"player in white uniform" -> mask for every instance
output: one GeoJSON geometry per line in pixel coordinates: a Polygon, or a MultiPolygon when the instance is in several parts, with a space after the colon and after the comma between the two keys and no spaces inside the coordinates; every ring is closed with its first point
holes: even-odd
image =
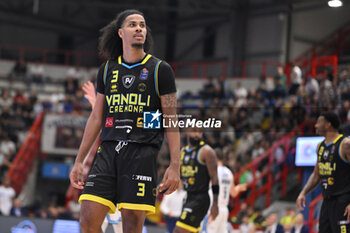
{"type": "MultiPolygon", "coordinates": [[[[234,185],[234,178],[232,173],[230,169],[223,165],[223,154],[220,148],[215,150],[217,156],[218,164],[217,162],[218,168],[218,180],[219,186],[218,203],[219,213],[215,220],[213,221],[209,218],[206,228],[205,232],[210,233],[227,233],[227,222],[229,213],[228,206],[230,196],[235,197],[241,192],[245,191],[247,188],[245,184],[234,185]]],[[[209,191],[212,196],[211,190],[209,191]]]]}

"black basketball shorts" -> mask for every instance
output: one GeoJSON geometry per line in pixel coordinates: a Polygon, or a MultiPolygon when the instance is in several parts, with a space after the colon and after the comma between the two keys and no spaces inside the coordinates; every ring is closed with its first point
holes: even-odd
{"type": "Polygon", "coordinates": [[[180,227],[187,230],[191,232],[199,232],[200,228],[200,224],[203,219],[208,212],[209,207],[210,203],[210,198],[208,192],[204,192],[206,193],[199,193],[193,194],[189,193],[187,194],[187,198],[182,210],[182,213],[179,219],[176,224],[176,226],[180,227]]]}
{"type": "Polygon", "coordinates": [[[156,187],[157,181],[157,173],[156,160],[159,149],[158,147],[147,144],[132,143],[123,141],[115,142],[104,141],[99,147],[95,157],[90,171],[86,181],[85,186],[79,201],[86,200],[93,201],[108,206],[110,209],[109,213],[115,213],[117,204],[119,210],[123,209],[140,210],[144,210],[147,214],[151,214],[155,212],[156,187]]]}
{"type": "Polygon", "coordinates": [[[345,209],[348,204],[350,204],[350,194],[346,194],[328,199],[324,198],[322,205],[319,220],[319,233],[350,233],[350,224],[347,220],[347,216],[344,216],[345,209]]]}

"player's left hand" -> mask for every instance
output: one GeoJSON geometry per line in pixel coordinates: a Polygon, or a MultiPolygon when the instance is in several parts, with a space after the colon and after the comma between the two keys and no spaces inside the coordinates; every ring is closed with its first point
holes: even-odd
{"type": "Polygon", "coordinates": [[[173,193],[178,187],[180,182],[180,167],[175,165],[170,164],[170,165],[167,169],[164,175],[163,180],[159,187],[159,192],[164,192],[165,196],[166,195],[173,193]]]}
{"type": "Polygon", "coordinates": [[[350,222],[350,204],[348,204],[345,209],[344,216],[348,215],[347,216],[347,221],[350,222]]]}
{"type": "Polygon", "coordinates": [[[217,216],[218,216],[219,212],[217,203],[213,203],[213,205],[212,205],[209,217],[208,224],[209,224],[213,221],[214,221],[217,216]]]}

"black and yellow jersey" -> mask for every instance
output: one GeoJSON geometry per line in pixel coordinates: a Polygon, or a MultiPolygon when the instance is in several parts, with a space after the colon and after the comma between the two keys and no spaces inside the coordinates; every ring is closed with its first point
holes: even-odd
{"type": "Polygon", "coordinates": [[[121,56],[113,60],[109,60],[104,64],[100,68],[97,80],[97,91],[105,96],[105,100],[104,119],[102,127],[101,141],[127,141],[152,144],[160,146],[163,140],[163,130],[161,116],[151,123],[161,127],[148,128],[144,128],[144,113],[148,115],[157,111],[161,113],[161,106],[160,95],[175,92],[175,84],[174,75],[169,65],[165,62],[149,54],[147,54],[140,62],[133,64],[128,64],[124,62],[121,56]],[[160,79],[173,88],[165,91],[159,86],[160,79]],[[159,70],[165,66],[166,70],[161,76],[159,70]]]}
{"type": "Polygon", "coordinates": [[[189,193],[208,192],[209,186],[210,177],[207,168],[206,164],[202,161],[201,162],[199,156],[201,149],[206,145],[202,140],[198,147],[191,148],[187,146],[181,150],[181,178],[184,183],[184,189],[189,193]]]}
{"type": "Polygon", "coordinates": [[[317,163],[321,180],[323,195],[326,198],[343,194],[350,193],[350,163],[344,159],[342,157],[340,153],[341,144],[345,138],[343,135],[339,135],[334,141],[326,144],[324,139],[320,144],[317,149],[318,162],[317,163]]]}

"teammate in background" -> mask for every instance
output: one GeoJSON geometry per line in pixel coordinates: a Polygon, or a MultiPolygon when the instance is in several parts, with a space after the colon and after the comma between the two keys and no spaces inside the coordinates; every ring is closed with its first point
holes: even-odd
{"type": "MultiPolygon", "coordinates": [[[[145,113],[151,114],[150,125],[159,123],[160,111],[168,116],[173,116],[176,121],[176,91],[173,71],[169,65],[149,54],[151,46],[151,36],[142,13],[136,10],[127,10],[120,13],[110,24],[103,28],[99,46],[101,54],[109,60],[100,67],[97,77],[97,95],[96,102],[88,121],[75,163],[70,175],[71,184],[76,188],[84,190],[80,197],[81,205],[80,225],[83,233],[94,232],[102,232],[101,226],[106,214],[115,212],[117,203],[122,216],[123,233],[141,233],[146,213],[155,213],[156,179],[156,157],[162,143],[164,130],[161,125],[153,130],[144,128],[143,117],[145,113]],[[83,161],[101,129],[102,126],[101,143],[86,182],[82,179],[83,167],[83,161]]],[[[171,161],[159,189],[168,195],[177,189],[179,181],[179,172],[180,168],[179,149],[180,142],[178,129],[171,128],[165,131],[170,150],[171,161]]]]}
{"type": "Polygon", "coordinates": [[[217,157],[218,172],[217,173],[218,176],[219,190],[218,200],[219,214],[213,222],[209,220],[206,229],[206,233],[218,233],[216,232],[224,233],[228,232],[227,226],[229,213],[228,206],[230,196],[235,197],[240,193],[247,190],[247,184],[242,184],[234,185],[234,178],[232,173],[230,169],[225,166],[223,162],[224,158],[222,150],[217,148],[215,150],[217,157]]]}
{"type": "Polygon", "coordinates": [[[210,205],[210,199],[208,191],[209,189],[209,183],[211,180],[213,193],[213,204],[210,213],[210,218],[213,220],[218,216],[218,197],[219,189],[217,173],[217,161],[215,151],[210,146],[205,144],[202,140],[203,132],[202,134],[201,129],[196,128],[187,133],[189,145],[182,149],[181,154],[181,177],[184,183],[184,188],[187,192],[187,199],[182,209],[182,213],[179,220],[177,222],[173,233],[179,233],[198,232],[200,229],[200,224],[204,217],[206,215],[210,205]]]}
{"type": "Polygon", "coordinates": [[[350,232],[350,147],[350,139],[337,132],[340,125],[340,121],[337,115],[331,112],[327,112],[321,114],[318,118],[315,126],[317,134],[326,138],[317,146],[317,163],[305,186],[300,193],[296,201],[300,210],[303,210],[305,206],[305,196],[317,186],[321,182],[322,186],[323,200],[319,221],[319,233],[343,233],[350,232]]]}

